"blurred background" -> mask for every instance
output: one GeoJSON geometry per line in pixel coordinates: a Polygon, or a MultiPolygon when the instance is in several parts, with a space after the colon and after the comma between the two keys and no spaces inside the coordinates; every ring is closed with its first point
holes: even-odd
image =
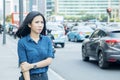
{"type": "MultiPolygon", "coordinates": [[[[0,79],[3,80],[17,80],[18,76],[19,76],[19,72],[17,60],[17,43],[18,39],[15,34],[26,15],[31,11],[38,11],[42,13],[45,17],[47,22],[46,24],[47,30],[47,34],[51,39],[53,43],[53,47],[55,54],[55,58],[53,62],[50,66],[50,73],[49,71],[50,80],[103,80],[119,80],[120,69],[120,65],[117,64],[110,66],[110,68],[106,70],[101,69],[97,66],[98,62],[92,58],[89,62],[91,63],[85,62],[81,59],[83,58],[82,52],[83,50],[86,51],[92,48],[90,45],[94,46],[92,50],[95,50],[96,46],[92,45],[91,41],[90,44],[85,44],[88,46],[85,50],[82,46],[85,40],[93,40],[89,38],[92,36],[97,29],[104,30],[108,31],[110,27],[111,29],[112,30],[117,29],[117,31],[113,31],[117,33],[118,33],[114,43],[115,43],[119,44],[117,46],[120,45],[120,40],[119,36],[120,32],[120,0],[0,0],[0,43],[3,45],[0,45],[0,63],[4,64],[3,65],[2,68],[0,65],[0,71],[8,70],[11,71],[6,74],[0,74],[0,79]]],[[[117,50],[118,54],[117,57],[119,57],[120,55],[120,47],[116,48],[116,44],[114,48],[115,49],[117,50]]],[[[97,41],[101,41],[101,37],[97,37],[95,41],[95,45],[97,41]]],[[[113,38],[110,37],[110,41],[109,43],[113,44],[113,38]]],[[[100,43],[104,43],[106,42],[102,42],[100,43]]],[[[106,37],[105,35],[103,38],[106,37]]],[[[112,60],[114,60],[113,57],[112,60]]]]}

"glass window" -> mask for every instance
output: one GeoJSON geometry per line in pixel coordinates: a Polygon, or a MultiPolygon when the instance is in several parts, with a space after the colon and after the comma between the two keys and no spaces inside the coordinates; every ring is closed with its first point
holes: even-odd
{"type": "Polygon", "coordinates": [[[96,30],[91,36],[90,38],[97,38],[98,36],[99,30],[96,30]]]}
{"type": "Polygon", "coordinates": [[[100,30],[99,36],[102,37],[108,36],[107,35],[104,31],[100,30]]]}
{"type": "Polygon", "coordinates": [[[77,31],[78,29],[77,28],[73,28],[72,31],[77,31]]]}
{"type": "Polygon", "coordinates": [[[110,36],[114,38],[120,38],[119,34],[120,36],[120,31],[112,31],[111,33],[110,31],[110,36]]]}

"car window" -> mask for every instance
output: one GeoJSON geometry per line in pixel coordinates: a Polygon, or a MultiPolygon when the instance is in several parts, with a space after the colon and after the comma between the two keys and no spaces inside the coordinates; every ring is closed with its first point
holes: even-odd
{"type": "Polygon", "coordinates": [[[55,24],[47,24],[47,29],[54,30],[64,30],[64,26],[55,24]]]}
{"type": "Polygon", "coordinates": [[[93,29],[89,27],[78,27],[78,31],[90,32],[93,32],[93,29]]]}
{"type": "Polygon", "coordinates": [[[108,36],[107,35],[104,31],[100,30],[100,32],[99,36],[102,37],[108,36]]]}
{"type": "Polygon", "coordinates": [[[96,30],[91,36],[90,38],[97,38],[98,36],[99,30],[96,30]]]}
{"type": "Polygon", "coordinates": [[[111,33],[110,31],[110,36],[116,38],[120,38],[119,34],[120,36],[120,31],[112,31],[111,33]]]}
{"type": "Polygon", "coordinates": [[[77,31],[79,29],[75,28],[72,28],[72,31],[77,31]]]}

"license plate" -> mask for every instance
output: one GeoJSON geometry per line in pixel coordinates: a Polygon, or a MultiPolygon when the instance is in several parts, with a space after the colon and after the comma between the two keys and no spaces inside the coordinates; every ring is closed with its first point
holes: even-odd
{"type": "Polygon", "coordinates": [[[91,32],[86,32],[87,35],[91,34],[89,33],[91,32]]]}
{"type": "Polygon", "coordinates": [[[58,34],[54,34],[54,37],[57,38],[58,36],[58,34]]]}

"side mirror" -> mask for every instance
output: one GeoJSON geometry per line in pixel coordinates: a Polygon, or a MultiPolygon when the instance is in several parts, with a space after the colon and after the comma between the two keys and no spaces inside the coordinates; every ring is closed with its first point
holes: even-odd
{"type": "Polygon", "coordinates": [[[89,35],[86,35],[85,38],[89,38],[89,35]]]}

